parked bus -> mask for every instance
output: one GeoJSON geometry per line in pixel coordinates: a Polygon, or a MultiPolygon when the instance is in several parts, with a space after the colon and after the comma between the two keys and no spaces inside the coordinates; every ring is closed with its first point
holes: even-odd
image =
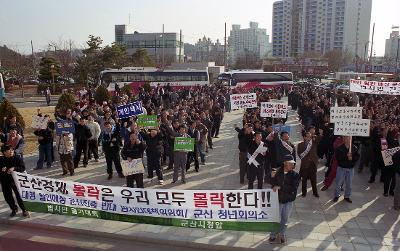
{"type": "Polygon", "coordinates": [[[2,75],[0,72],[0,100],[4,99],[5,95],[5,87],[2,75]]]}
{"type": "Polygon", "coordinates": [[[116,69],[108,69],[101,72],[100,77],[101,84],[107,87],[109,91],[114,91],[117,84],[120,89],[126,85],[130,85],[135,92],[146,83],[150,83],[150,86],[155,87],[158,85],[163,86],[170,85],[174,89],[180,89],[190,87],[209,85],[209,77],[207,71],[195,70],[160,70],[156,68],[148,67],[144,67],[140,68],[136,67],[126,67],[128,68],[116,69]]]}
{"type": "Polygon", "coordinates": [[[293,86],[293,74],[290,72],[273,72],[251,71],[233,71],[220,74],[218,78],[218,84],[224,86],[228,86],[232,88],[239,88],[247,90],[255,88],[262,88],[264,89],[283,86],[288,87],[293,86]]]}

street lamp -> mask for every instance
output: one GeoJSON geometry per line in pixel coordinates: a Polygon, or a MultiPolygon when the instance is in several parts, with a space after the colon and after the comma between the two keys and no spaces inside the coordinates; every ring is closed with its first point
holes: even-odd
{"type": "Polygon", "coordinates": [[[55,76],[54,71],[55,65],[53,64],[49,67],[51,68],[51,73],[52,77],[53,89],[52,87],[53,91],[53,95],[55,92],[55,76]]]}

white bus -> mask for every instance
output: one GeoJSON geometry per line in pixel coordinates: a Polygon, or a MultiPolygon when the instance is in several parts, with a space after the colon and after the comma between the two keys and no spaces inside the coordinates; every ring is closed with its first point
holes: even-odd
{"type": "Polygon", "coordinates": [[[232,88],[240,88],[246,90],[257,88],[265,89],[283,86],[287,87],[291,87],[293,84],[293,74],[290,72],[274,72],[252,71],[233,71],[220,74],[218,78],[218,84],[224,86],[228,86],[232,88]]]}
{"type": "Polygon", "coordinates": [[[164,86],[168,85],[172,87],[172,89],[180,89],[184,88],[208,85],[209,83],[208,71],[194,70],[160,70],[156,68],[148,67],[128,67],[120,69],[108,69],[101,72],[100,77],[101,84],[107,87],[109,91],[114,91],[117,84],[121,88],[126,85],[130,85],[133,90],[136,91],[146,83],[149,83],[151,87],[156,87],[157,85],[164,86]]]}
{"type": "Polygon", "coordinates": [[[5,95],[5,87],[2,75],[0,72],[0,100],[4,99],[5,95]]]}

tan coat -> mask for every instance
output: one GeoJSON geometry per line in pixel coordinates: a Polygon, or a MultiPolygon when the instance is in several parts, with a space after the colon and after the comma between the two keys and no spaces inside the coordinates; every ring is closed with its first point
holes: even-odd
{"type": "MultiPolygon", "coordinates": [[[[311,150],[309,152],[301,161],[300,170],[299,174],[303,177],[303,176],[307,176],[309,172],[316,172],[317,170],[318,163],[319,159],[317,152],[318,146],[320,139],[320,137],[315,137],[317,138],[313,139],[311,150]]],[[[307,146],[306,142],[302,142],[298,144],[297,151],[299,156],[306,150],[307,146]]]]}

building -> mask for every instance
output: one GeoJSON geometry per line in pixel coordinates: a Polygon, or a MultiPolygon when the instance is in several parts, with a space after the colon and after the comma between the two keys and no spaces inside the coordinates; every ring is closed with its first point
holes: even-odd
{"type": "Polygon", "coordinates": [[[372,4],[372,0],[280,0],[273,3],[273,26],[272,30],[273,56],[278,57],[294,57],[308,53],[315,52],[319,54],[323,54],[335,49],[347,50],[363,58],[369,39],[372,4]]]}
{"type": "Polygon", "coordinates": [[[198,40],[194,46],[194,50],[195,50],[192,60],[196,62],[208,62],[212,61],[216,62],[217,65],[223,65],[224,57],[224,45],[220,43],[219,39],[215,43],[211,41],[211,39],[204,36],[203,38],[198,40]]]}
{"type": "Polygon", "coordinates": [[[297,58],[292,58],[271,58],[263,60],[263,70],[269,72],[292,72],[295,76],[300,78],[307,77],[323,76],[329,73],[328,61],[324,59],[316,58],[305,58],[301,59],[297,58]]]}
{"type": "Polygon", "coordinates": [[[399,27],[397,26],[393,26],[392,29],[392,31],[389,38],[387,40],[386,38],[385,51],[385,58],[391,61],[394,61],[399,60],[400,54],[400,40],[399,27]]]}
{"type": "Polygon", "coordinates": [[[257,22],[250,22],[250,28],[241,29],[240,25],[232,25],[232,30],[230,31],[230,35],[228,39],[229,51],[229,60],[230,64],[234,64],[238,58],[247,54],[254,55],[257,59],[261,59],[267,56],[268,51],[270,46],[269,41],[269,35],[267,35],[266,29],[259,28],[257,22]]]}
{"type": "Polygon", "coordinates": [[[141,48],[146,49],[148,53],[152,56],[156,63],[161,64],[164,62],[167,65],[172,62],[176,62],[183,61],[184,55],[184,48],[183,35],[180,33],[175,33],[171,32],[167,33],[140,33],[136,31],[132,33],[127,33],[128,27],[127,25],[115,25],[115,43],[123,45],[126,49],[128,54],[132,55],[137,49],[141,48]]]}

